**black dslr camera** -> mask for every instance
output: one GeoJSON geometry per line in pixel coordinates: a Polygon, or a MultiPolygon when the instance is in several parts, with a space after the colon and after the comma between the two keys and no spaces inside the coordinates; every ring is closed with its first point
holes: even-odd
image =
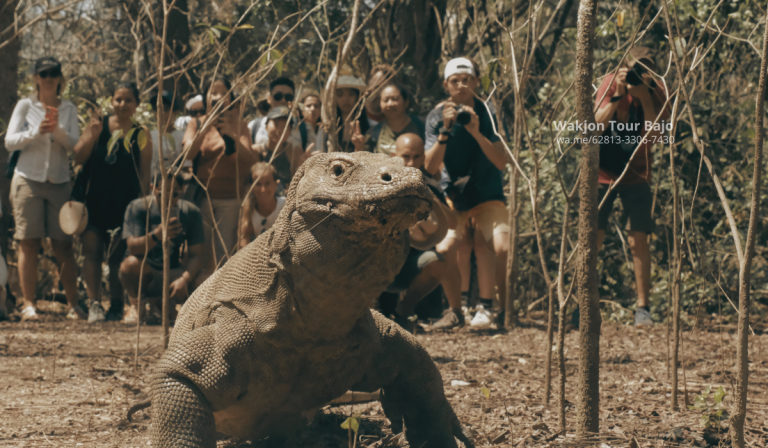
{"type": "Polygon", "coordinates": [[[457,114],[456,119],[456,123],[462,126],[465,126],[471,122],[472,115],[468,111],[464,110],[463,106],[460,105],[455,107],[457,114]]]}
{"type": "MultiPolygon", "coordinates": [[[[647,70],[645,67],[638,63],[634,63],[628,70],[626,77],[627,83],[633,86],[637,86],[643,84],[643,80],[642,76],[647,70]]],[[[656,88],[656,84],[654,80],[650,80],[649,86],[652,90],[656,88]]]]}

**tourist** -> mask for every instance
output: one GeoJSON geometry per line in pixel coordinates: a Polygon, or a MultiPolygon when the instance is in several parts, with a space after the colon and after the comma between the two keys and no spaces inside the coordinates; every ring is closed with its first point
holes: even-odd
{"type": "MultiPolygon", "coordinates": [[[[291,109],[295,98],[295,84],[289,78],[281,77],[270,82],[268,95],[266,101],[269,107],[266,113],[273,108],[282,106],[291,109]]],[[[248,127],[251,133],[252,141],[252,145],[265,145],[268,139],[268,134],[265,125],[267,121],[267,116],[257,118],[248,123],[248,127]]],[[[295,146],[299,146],[300,137],[298,134],[298,129],[294,126],[294,132],[290,134],[286,135],[285,139],[295,146]]]]}
{"type": "Polygon", "coordinates": [[[362,140],[370,127],[365,111],[365,108],[360,106],[359,102],[362,94],[367,87],[362,80],[353,76],[345,75],[338,78],[336,91],[337,115],[337,122],[339,125],[337,132],[337,142],[338,146],[337,151],[342,152],[353,152],[362,140]]]}
{"type": "Polygon", "coordinates": [[[287,137],[292,131],[292,122],[289,108],[283,106],[279,106],[271,109],[266,118],[265,128],[268,135],[268,139],[265,145],[258,144],[254,145],[254,149],[261,159],[275,167],[275,176],[281,185],[280,192],[286,190],[295,172],[303,161],[305,154],[309,156],[309,152],[305,153],[299,148],[295,147],[287,141],[287,137]]]}
{"type": "Polygon", "coordinates": [[[247,125],[231,107],[234,101],[234,94],[231,90],[231,82],[225,77],[219,76],[206,84],[204,101],[206,115],[190,122],[185,134],[183,144],[187,159],[193,160],[197,171],[197,177],[205,188],[199,188],[196,181],[190,184],[186,197],[191,197],[202,212],[206,239],[203,251],[203,269],[195,280],[195,286],[201,284],[236,249],[240,208],[245,182],[250,168],[258,159],[258,155],[251,149],[251,140],[247,125]]]}
{"type": "Polygon", "coordinates": [[[369,74],[367,86],[365,107],[368,123],[370,128],[374,127],[385,119],[381,106],[380,97],[381,90],[387,83],[391,82],[395,72],[392,66],[388,64],[378,64],[373,67],[369,74]]]}
{"type": "Polygon", "coordinates": [[[277,217],[285,204],[286,198],[282,195],[277,195],[279,181],[276,177],[276,171],[275,166],[265,162],[257,162],[251,169],[252,185],[241,214],[241,222],[240,248],[244,247],[260,235],[270,229],[276,221],[277,217]]]}
{"type": "Polygon", "coordinates": [[[67,300],[69,318],[83,319],[87,316],[78,305],[77,267],[72,247],[71,237],[62,231],[58,220],[60,208],[70,199],[72,188],[69,170],[69,155],[79,138],[77,109],[71,102],[60,98],[64,83],[61,64],[51,56],[36,60],[33,67],[35,91],[28,97],[19,101],[13,111],[5,136],[5,148],[13,153],[10,163],[13,174],[10,197],[15,225],[15,238],[19,241],[18,268],[23,299],[22,320],[37,320],[36,303],[36,286],[38,278],[38,259],[43,238],[49,237],[67,300]]]}
{"type": "Polygon", "coordinates": [[[205,114],[205,110],[202,99],[202,95],[197,94],[197,95],[192,96],[185,102],[185,115],[177,118],[175,122],[175,128],[185,132],[187,126],[190,121],[205,114]]]}
{"type": "MultiPolygon", "coordinates": [[[[367,132],[363,143],[356,143],[356,151],[366,150],[370,152],[381,153],[388,155],[393,155],[396,147],[395,143],[398,137],[407,133],[417,134],[422,140],[425,130],[423,122],[416,117],[409,116],[407,112],[409,105],[409,95],[403,87],[393,84],[389,84],[380,91],[380,106],[385,119],[367,132]]],[[[360,142],[359,136],[355,141],[360,142]]]]}
{"type": "Polygon", "coordinates": [[[194,204],[179,198],[184,181],[181,175],[168,172],[165,187],[165,194],[161,195],[159,180],[153,186],[153,194],[133,201],[129,205],[125,213],[122,237],[126,242],[128,255],[119,267],[119,275],[121,283],[128,293],[131,307],[122,322],[133,325],[144,315],[143,310],[137,310],[140,278],[142,296],[147,298],[151,309],[161,309],[161,303],[163,283],[163,233],[160,201],[170,198],[167,233],[170,246],[169,259],[169,295],[171,307],[171,320],[174,320],[175,305],[184,302],[192,289],[192,282],[202,267],[201,255],[205,238],[201,212],[194,204]],[[186,245],[186,256],[181,257],[186,245]]]}
{"type": "Polygon", "coordinates": [[[301,143],[301,147],[304,152],[318,152],[323,147],[324,131],[322,127],[321,114],[321,110],[322,102],[320,96],[317,92],[310,91],[303,95],[300,103],[302,106],[302,120],[299,126],[299,132],[301,143]]]}
{"type": "Polygon", "coordinates": [[[118,277],[119,268],[125,252],[125,244],[120,235],[125,211],[130,202],[149,193],[153,142],[147,132],[134,121],[133,117],[140,102],[138,89],[133,82],[119,82],[113,90],[111,104],[114,114],[102,118],[95,110],[74,150],[76,164],[84,166],[76,179],[73,197],[83,198],[88,211],[88,225],[80,237],[84,259],[83,276],[91,303],[89,309],[88,322],[122,319],[124,308],[123,290],[118,277]],[[110,307],[105,316],[102,306],[102,265],[105,253],[109,269],[110,307]]]}
{"type": "MultiPolygon", "coordinates": [[[[451,211],[444,203],[445,199],[437,184],[428,173],[424,173],[425,179],[433,192],[433,209],[429,217],[412,226],[409,230],[411,247],[404,265],[394,281],[386,289],[387,293],[402,294],[394,310],[395,322],[414,334],[416,327],[413,315],[417,304],[440,284],[445,272],[446,264],[444,257],[435,250],[435,245],[444,238],[449,228],[451,211]]],[[[412,133],[406,133],[397,137],[395,150],[392,155],[403,159],[405,166],[422,169],[424,161],[424,142],[420,136],[412,133]]]]}
{"type": "MultiPolygon", "coordinates": [[[[184,131],[175,128],[175,124],[181,107],[180,102],[176,101],[171,93],[165,90],[162,93],[162,108],[158,114],[157,105],[157,93],[150,100],[151,107],[157,118],[157,128],[150,131],[153,144],[153,155],[151,167],[152,183],[158,182],[158,176],[161,175],[159,161],[160,145],[162,143],[164,158],[164,165],[166,170],[171,169],[174,163],[181,163],[181,153],[184,131]],[[160,133],[159,129],[163,129],[161,143],[160,133]]],[[[185,167],[192,167],[192,160],[184,160],[185,167]]]]}
{"type": "MultiPolygon", "coordinates": [[[[508,213],[504,202],[503,179],[502,171],[506,168],[507,158],[503,144],[495,133],[493,125],[495,118],[474,94],[479,85],[479,78],[474,64],[466,58],[458,58],[450,60],[444,70],[444,86],[450,98],[435,107],[428,116],[426,126],[426,170],[435,175],[444,164],[449,184],[446,191],[454,210],[458,211],[458,225],[456,230],[449,231],[443,249],[449,262],[447,278],[453,279],[452,272],[458,272],[458,265],[450,265],[457,259],[456,250],[460,242],[466,236],[470,218],[474,221],[475,231],[485,244],[492,248],[496,256],[496,284],[499,297],[506,298],[506,266],[509,236],[508,213]]],[[[491,312],[494,297],[480,297],[480,304],[472,321],[474,326],[489,325],[493,319],[491,312]]],[[[457,300],[448,298],[453,311],[445,315],[443,324],[449,327],[460,325],[463,321],[460,296],[457,300]]],[[[498,322],[503,322],[503,308],[496,318],[498,322]]],[[[498,301],[501,308],[506,304],[503,299],[498,301]]],[[[460,276],[456,274],[456,280],[460,281],[460,276]]]]}

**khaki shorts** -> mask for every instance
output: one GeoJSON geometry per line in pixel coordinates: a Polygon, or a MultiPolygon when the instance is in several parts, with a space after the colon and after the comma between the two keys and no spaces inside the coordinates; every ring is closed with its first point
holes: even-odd
{"type": "Polygon", "coordinates": [[[464,238],[470,217],[474,219],[476,229],[482,232],[487,243],[494,235],[504,233],[509,233],[510,229],[508,223],[509,215],[506,207],[504,203],[500,201],[488,201],[477,206],[467,211],[457,212],[457,225],[456,229],[449,229],[445,237],[460,240],[464,238]]]}
{"type": "Polygon", "coordinates": [[[64,204],[69,201],[72,189],[72,183],[53,184],[48,182],[36,182],[15,174],[12,180],[10,190],[10,201],[12,206],[15,223],[15,232],[14,237],[19,240],[28,239],[38,239],[48,237],[54,240],[71,241],[71,237],[61,230],[59,222],[59,213],[64,204]]]}
{"type": "Polygon", "coordinates": [[[204,263],[213,260],[214,263],[218,264],[225,258],[226,254],[232,254],[238,241],[238,229],[240,214],[240,202],[236,199],[212,199],[208,201],[207,197],[204,197],[200,206],[202,214],[206,240],[204,244],[203,251],[204,263]],[[213,225],[215,219],[216,225],[213,225]],[[213,216],[211,213],[212,208],[213,216]]]}

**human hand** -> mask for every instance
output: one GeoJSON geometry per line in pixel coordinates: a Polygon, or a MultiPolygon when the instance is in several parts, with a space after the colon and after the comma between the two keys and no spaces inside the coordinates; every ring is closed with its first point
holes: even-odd
{"type": "Polygon", "coordinates": [[[216,119],[215,126],[221,136],[226,135],[234,139],[236,136],[234,130],[234,128],[228,115],[226,112],[222,112],[220,116],[216,119]]]}
{"type": "Polygon", "coordinates": [[[473,136],[479,133],[479,117],[476,112],[472,108],[465,107],[461,110],[470,114],[471,118],[470,122],[464,126],[467,131],[473,136]]]}
{"type": "Polygon", "coordinates": [[[85,132],[89,134],[91,139],[97,139],[101,133],[103,129],[103,123],[101,115],[95,110],[91,110],[90,116],[90,120],[86,128],[85,132]]]}
{"type": "Polygon", "coordinates": [[[646,72],[641,77],[643,82],[636,86],[632,85],[628,85],[627,90],[632,97],[637,98],[642,102],[651,98],[651,86],[653,82],[653,78],[651,74],[646,72]]]}
{"type": "Polygon", "coordinates": [[[446,129],[451,129],[456,119],[457,113],[456,108],[456,104],[450,101],[445,101],[443,109],[443,127],[446,129]]]}
{"type": "Polygon", "coordinates": [[[366,140],[365,136],[361,133],[360,124],[359,120],[355,122],[353,130],[353,134],[351,137],[351,142],[354,146],[356,151],[365,151],[365,144],[366,140]]]}
{"type": "Polygon", "coordinates": [[[174,238],[183,232],[182,225],[177,217],[171,217],[168,222],[168,230],[167,230],[169,240],[174,238]]]}
{"type": "Polygon", "coordinates": [[[169,284],[169,296],[176,299],[185,298],[188,294],[188,282],[185,275],[183,275],[169,284]]]}
{"type": "Polygon", "coordinates": [[[623,67],[619,69],[619,70],[616,76],[616,80],[617,88],[616,92],[614,96],[623,96],[627,94],[628,84],[626,79],[629,68],[623,67]]]}
{"type": "Polygon", "coordinates": [[[45,106],[46,113],[44,119],[40,125],[39,132],[42,134],[50,133],[54,131],[58,125],[58,109],[54,107],[50,106],[45,106]]]}

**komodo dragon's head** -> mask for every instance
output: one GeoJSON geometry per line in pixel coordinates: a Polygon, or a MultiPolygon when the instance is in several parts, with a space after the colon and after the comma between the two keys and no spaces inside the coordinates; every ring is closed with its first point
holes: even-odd
{"type": "Polygon", "coordinates": [[[342,227],[349,232],[370,232],[382,237],[402,232],[417,222],[427,217],[431,207],[431,194],[419,170],[405,167],[401,158],[365,152],[341,153],[318,154],[307,160],[301,167],[292,181],[288,194],[288,204],[311,222],[318,222],[333,217],[343,222],[342,227]]]}

